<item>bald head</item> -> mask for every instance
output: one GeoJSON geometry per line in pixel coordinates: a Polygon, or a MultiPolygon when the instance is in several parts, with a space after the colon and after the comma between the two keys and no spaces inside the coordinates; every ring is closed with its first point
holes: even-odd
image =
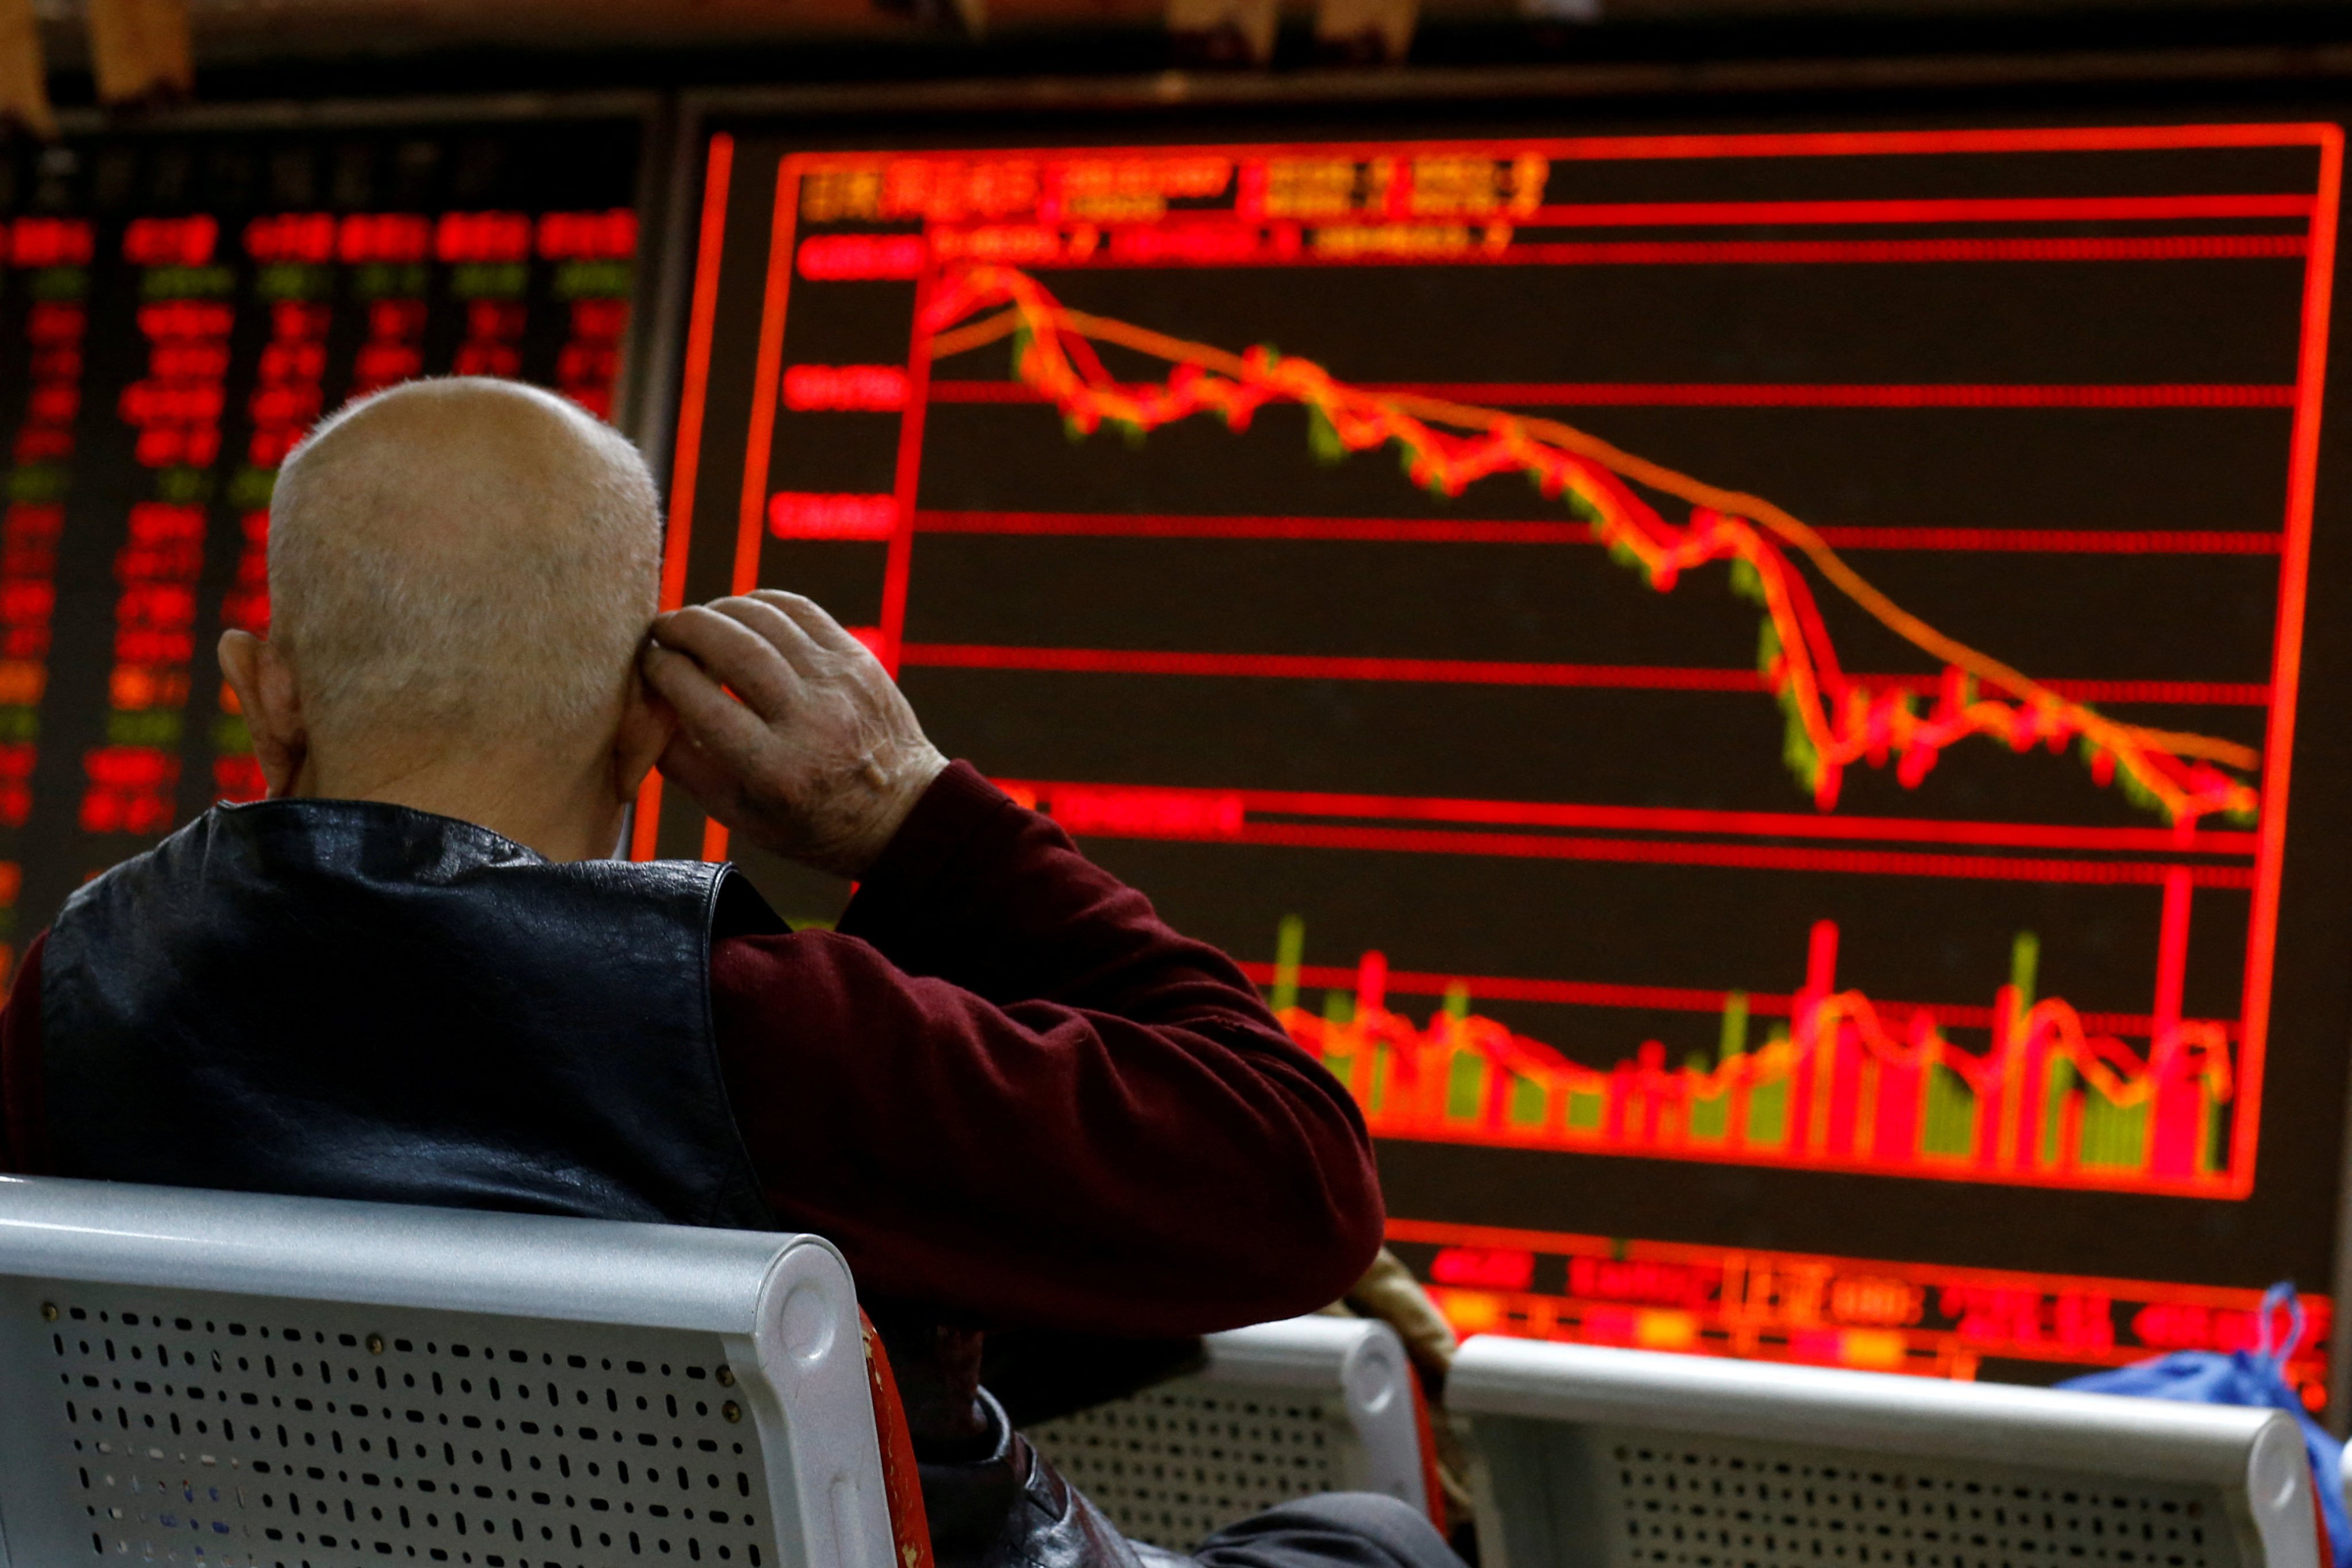
{"type": "Polygon", "coordinates": [[[413,765],[485,750],[587,751],[607,743],[634,679],[634,656],[656,609],[660,540],[657,495],[645,464],[625,439],[568,402],[532,387],[479,377],[408,383],[347,407],[320,426],[283,465],[272,500],[268,548],[273,642],[292,668],[312,752],[321,755],[398,754],[413,765]]]}

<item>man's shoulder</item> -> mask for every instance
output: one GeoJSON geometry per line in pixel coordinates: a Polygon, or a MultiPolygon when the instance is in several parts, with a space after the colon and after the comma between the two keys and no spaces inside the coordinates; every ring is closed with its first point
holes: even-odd
{"type": "Polygon", "coordinates": [[[214,806],[149,849],[110,868],[76,890],[57,918],[58,935],[130,921],[152,929],[227,920],[233,910],[268,913],[271,921],[313,918],[332,923],[446,924],[454,931],[511,921],[525,928],[565,918],[621,930],[645,918],[711,936],[784,929],[749,881],[726,865],[684,860],[554,862],[479,825],[384,803],[302,799],[214,806]]]}

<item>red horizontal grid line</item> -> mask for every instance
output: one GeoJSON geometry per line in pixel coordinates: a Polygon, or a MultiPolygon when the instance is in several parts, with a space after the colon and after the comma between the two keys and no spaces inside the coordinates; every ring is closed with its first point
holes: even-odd
{"type": "Polygon", "coordinates": [[[1910,527],[1828,526],[1815,531],[1834,548],[1859,549],[2152,554],[2279,554],[2284,535],[2276,531],[2210,530],[2075,530],[1910,527]]]}
{"type": "MultiPolygon", "coordinates": [[[[1516,245],[1492,257],[1472,253],[1438,257],[1350,257],[1346,259],[1422,266],[1433,262],[1492,261],[1541,267],[1781,266],[1799,264],[1825,266],[1930,261],[2232,261],[2303,257],[2308,243],[2298,234],[2169,234],[2090,239],[1791,239],[1539,240],[1516,245]]],[[[1323,262],[1337,259],[1309,250],[1302,259],[1323,262]]]]}
{"type": "Polygon", "coordinates": [[[2308,247],[2305,237],[2281,235],[1885,240],[1590,242],[1536,242],[1513,245],[1497,259],[1538,265],[1852,264],[2000,261],[2063,261],[2301,258],[2308,247]]]}
{"type": "MultiPolygon", "coordinates": [[[[2341,141],[2341,129],[2331,122],[2242,122],[2198,125],[1864,132],[1698,133],[1676,135],[1565,138],[1536,148],[1556,157],[1583,160],[1772,157],[1826,157],[1982,153],[2133,151],[2179,148],[2324,145],[2341,141]]],[[[1519,143],[1488,143],[1518,152],[1519,143]]]]}
{"type": "Polygon", "coordinates": [[[1367,383],[1368,392],[1432,396],[1453,401],[1508,406],[1671,406],[1957,408],[2293,408],[2297,389],[2291,384],[1653,384],[1367,383]]]}
{"type": "MultiPolygon", "coordinates": [[[[1487,155],[1507,160],[1523,153],[1583,162],[1951,154],[1985,153],[2099,152],[2208,148],[2302,146],[2316,148],[2340,143],[2343,132],[2335,123],[2264,121],[2176,125],[1864,132],[1740,132],[1559,138],[1160,144],[1109,146],[1013,146],[947,155],[970,159],[1053,158],[1304,157],[1321,159],[1392,155],[1487,155]]],[[[871,167],[877,162],[941,155],[899,150],[789,153],[783,163],[793,172],[871,167]]]]}
{"type": "Polygon", "coordinates": [[[928,388],[927,398],[932,404],[1039,404],[1046,401],[1045,395],[1024,383],[1013,381],[947,380],[933,380],[928,388]]]}
{"type": "MultiPolygon", "coordinates": [[[[2144,702],[2223,706],[2266,706],[2272,699],[2268,683],[2157,680],[2111,680],[2057,679],[2042,682],[2046,689],[2075,701],[2117,703],[2144,702]]],[[[1924,682],[1915,689],[1926,692],[1932,684],[1924,682]]]]}
{"type": "Polygon", "coordinates": [[[1120,673],[1420,682],[1755,692],[1763,689],[1761,677],[1752,670],[1473,660],[1010,647],[924,643],[905,646],[901,661],[909,666],[1085,673],[1120,673]]]}
{"type": "MultiPolygon", "coordinates": [[[[901,663],[910,667],[1003,669],[1047,673],[1097,673],[1294,679],[1344,679],[1390,682],[1755,693],[1767,689],[1761,675],[1752,669],[1516,661],[967,645],[909,642],[901,648],[901,663]]],[[[2267,700],[2267,687],[2254,683],[2047,679],[2043,687],[2076,700],[2167,702],[2233,706],[2260,705],[2267,700]]],[[[1939,683],[1934,676],[1873,675],[1859,678],[1932,694],[1939,683]]]]}
{"type": "MultiPolygon", "coordinates": [[[[1423,395],[1466,403],[1508,406],[1592,406],[2113,408],[2204,407],[2293,407],[2297,390],[2292,384],[1945,384],[1367,383],[1363,389],[1379,394],[1423,395]]],[[[1044,397],[1022,382],[950,381],[932,384],[930,401],[957,404],[1032,404],[1044,397]]]]}
{"type": "MultiPolygon", "coordinates": [[[[1553,157],[1583,161],[1946,154],[1977,153],[2137,151],[2179,148],[2324,145],[2341,141],[2341,129],[2331,122],[2247,122],[2200,125],[2000,129],[1902,132],[1756,132],[1640,136],[1566,138],[1535,147],[1553,157]]],[[[1488,142],[1516,153],[1522,143],[1488,142]]]]}
{"type": "MultiPolygon", "coordinates": [[[[1473,1002],[1514,1002],[1720,1014],[1732,994],[1727,990],[1444,973],[1433,972],[1389,971],[1384,985],[1388,994],[1440,997],[1457,985],[1466,989],[1473,1002]]],[[[1888,1015],[1905,1016],[1922,1009],[1931,1011],[1939,1022],[1957,1027],[1990,1027],[1993,1009],[1980,1005],[1948,1005],[1895,1001],[1878,1004],[1888,1015]]],[[[2086,1012],[2080,1016],[2085,1029],[2103,1034],[2149,1036],[2154,1026],[2149,1015],[2086,1012]]],[[[1352,991],[1360,981],[1360,972],[1352,966],[1301,964],[1295,973],[1297,984],[1306,986],[1352,991]]],[[[1750,1016],[1788,1017],[1793,1013],[1794,1000],[1790,995],[1752,992],[1744,994],[1750,1016]]],[[[1239,966],[1253,984],[1270,986],[1276,979],[1276,965],[1261,962],[1240,962],[1239,966]]]]}
{"type": "MultiPolygon", "coordinates": [[[[917,513],[917,531],[933,533],[1092,537],[1278,539],[1359,542],[1589,544],[1597,542],[1587,523],[1486,520],[1236,516],[966,510],[929,510],[917,513]]],[[[2271,531],[2205,530],[2085,530],[1823,526],[1815,531],[1833,547],[1857,549],[2106,553],[2277,554],[2284,536],[2271,531]]]]}
{"type": "MultiPolygon", "coordinates": [[[[1442,252],[1305,248],[1282,255],[1264,247],[1193,254],[1154,254],[1129,259],[1110,246],[1082,258],[1024,257],[1020,264],[1033,271],[1254,266],[1572,266],[1811,265],[2301,259],[2308,250],[2305,237],[2279,235],[2150,236],[2147,237],[1883,240],[1622,241],[1513,241],[1491,250],[1472,241],[1442,252]]],[[[1324,229],[1431,226],[1439,220],[1422,220],[1321,226],[1324,229]]]]}
{"type": "MultiPolygon", "coordinates": [[[[2091,1290],[2127,1301],[2178,1302],[2253,1310],[2263,1295],[2259,1289],[2136,1280],[2117,1277],[2083,1276],[1844,1257],[1745,1247],[1653,1241],[1391,1216],[1384,1230],[1390,1240],[1428,1244],[1516,1247],[1563,1256],[1601,1255],[1717,1268],[1734,1258],[1768,1263],[1799,1261],[1827,1265],[1847,1271],[1894,1277],[1927,1286],[1963,1284],[2057,1291],[2091,1290]]],[[[2315,1295],[2304,1298],[2309,1303],[2326,1300],[2315,1295]]]]}
{"type": "Polygon", "coordinates": [[[2306,219],[2315,209],[2315,195],[2290,194],[2230,194],[2158,196],[2096,196],[1558,204],[1544,205],[1513,220],[1526,226],[1657,226],[1808,224],[1926,224],[1982,222],[2075,222],[2257,218],[2306,219]]]}
{"type": "Polygon", "coordinates": [[[1850,816],[1835,815],[1407,796],[1327,792],[1123,785],[1004,779],[998,783],[1052,800],[1061,794],[1238,799],[1244,813],[1635,832],[1795,837],[2161,854],[2252,855],[2258,835],[2236,830],[2205,830],[2185,839],[2169,828],[2106,828],[2050,824],[1850,816]]]}
{"type": "MultiPolygon", "coordinates": [[[[2271,700],[2271,689],[2267,683],[2141,679],[2112,679],[2053,678],[2039,682],[2047,690],[2079,702],[2122,703],[2162,703],[2209,706],[2266,706],[2271,700]]],[[[1923,698],[1935,696],[1941,684],[1936,677],[1908,674],[1870,673],[1853,677],[1885,688],[1901,688],[1923,698]]],[[[1757,690],[1766,689],[1759,678],[1757,690]]]]}
{"type": "MultiPolygon", "coordinates": [[[[1695,988],[1390,971],[1385,990],[1395,994],[1442,996],[1456,986],[1465,987],[1474,1000],[1506,1001],[1719,1014],[1727,1004],[1729,992],[1695,988]]],[[[1302,985],[1353,991],[1360,979],[1360,972],[1352,966],[1301,964],[1295,978],[1302,985]]],[[[1789,996],[1749,994],[1749,1013],[1765,1016],[1789,1016],[1792,1006],[1789,996]]],[[[1242,962],[1239,966],[1254,984],[1271,985],[1276,979],[1276,965],[1258,962],[1242,962]]]]}
{"type": "Polygon", "coordinates": [[[2161,885],[2174,869],[2185,870],[2193,886],[2231,889],[2252,889],[2252,872],[2245,868],[2206,866],[2178,868],[2157,862],[2118,862],[2021,857],[1947,855],[1875,850],[1830,850],[1777,846],[1695,843],[1433,829],[1417,829],[1244,822],[1239,831],[1218,841],[1276,847],[1350,849],[1410,853],[1483,855],[1518,858],[2095,885],[2161,885]]]}
{"type": "Polygon", "coordinates": [[[919,511],[915,521],[918,532],[1034,536],[1312,540],[1355,542],[1588,544],[1595,542],[1591,526],[1580,522],[1525,522],[1500,521],[1353,518],[1208,516],[973,511],[919,511]]]}
{"type": "MultiPolygon", "coordinates": [[[[1497,1130],[1469,1121],[1437,1133],[1382,1127],[1374,1136],[1400,1141],[1670,1159],[1678,1163],[1856,1173],[1974,1185],[1991,1180],[2002,1186],[2212,1198],[2233,1194],[2218,1173],[2167,1177],[2121,1167],[2043,1168],[2023,1164],[2004,1168],[1991,1179],[1976,1161],[1960,1156],[1897,1159],[1757,1148],[1688,1141],[1670,1148],[1623,1148],[1596,1135],[1589,1143],[1558,1139],[1548,1142],[1526,1129],[1497,1130]]],[[[1999,1353],[2027,1359],[2058,1360],[2055,1351],[2015,1346],[1999,1353]]],[[[2063,1359],[2071,1363],[2081,1359],[2070,1351],[2063,1359]]]]}

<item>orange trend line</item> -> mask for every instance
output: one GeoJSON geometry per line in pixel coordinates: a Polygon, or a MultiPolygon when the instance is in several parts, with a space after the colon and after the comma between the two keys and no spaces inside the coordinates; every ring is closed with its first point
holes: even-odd
{"type": "Polygon", "coordinates": [[[1034,279],[1013,268],[982,265],[956,268],[942,279],[921,318],[936,359],[1014,334],[1016,374],[1055,405],[1080,434],[1111,423],[1139,433],[1205,411],[1239,431],[1266,403],[1293,402],[1308,408],[1317,452],[1329,460],[1395,441],[1411,479],[1451,497],[1479,478],[1517,471],[1592,515],[1596,536],[1663,593],[1686,570],[1719,561],[1730,563],[1735,587],[1767,609],[1760,668],[1789,714],[1788,759],[1823,810],[1834,807],[1845,766],[1895,763],[1901,783],[1917,785],[1947,746],[1973,734],[2059,751],[2078,741],[2096,779],[2161,812],[2184,834],[2209,814],[2251,821],[2260,805],[2255,787],[2212,764],[2252,770],[2261,763],[2257,751],[2217,738],[2119,724],[1941,632],[1900,607],[1848,565],[1810,526],[1766,500],[1713,486],[1622,450],[1568,425],[1418,395],[1374,394],[1338,382],[1315,363],[1256,347],[1241,355],[1065,308],[1034,279]],[[1947,666],[1934,705],[1922,712],[1909,689],[1852,679],[1842,672],[1809,585],[1768,532],[1800,552],[1838,589],[1881,623],[1947,666]],[[1112,378],[1095,353],[1093,342],[1113,342],[1171,363],[1165,384],[1136,387],[1112,378]],[[1688,524],[1671,524],[1625,483],[1627,479],[1692,504],[1688,524]],[[2009,701],[1979,695],[1979,683],[2007,694],[2009,701]]]}

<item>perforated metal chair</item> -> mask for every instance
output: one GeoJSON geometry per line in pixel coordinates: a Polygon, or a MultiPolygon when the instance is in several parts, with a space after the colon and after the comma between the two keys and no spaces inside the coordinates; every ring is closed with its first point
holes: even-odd
{"type": "Polygon", "coordinates": [[[1383,1322],[1314,1315],[1209,1336],[1203,1370],[1124,1399],[1031,1427],[1024,1435],[1129,1536],[1177,1551],[1189,1551],[1213,1530],[1279,1502],[1333,1489],[1379,1490],[1424,1509],[1429,1505],[1413,1378],[1397,1334],[1383,1322]]]}
{"type": "Polygon", "coordinates": [[[2165,1568],[2315,1568],[2318,1552],[2312,1479],[2297,1427],[2281,1413],[1480,1337],[1465,1342],[1448,1378],[1448,1407],[1469,1417],[1483,1465],[1475,1481],[1482,1558],[1487,1568],[1614,1568],[1669,1563],[1728,1568],[1895,1563],[1927,1568],[2073,1563],[2165,1568]]]}
{"type": "Polygon", "coordinates": [[[0,1564],[28,1568],[120,1558],[237,1568],[415,1561],[515,1568],[651,1560],[766,1568],[891,1568],[896,1553],[853,1283],[840,1255],[823,1239],[88,1183],[0,1178],[0,1564]]]}

